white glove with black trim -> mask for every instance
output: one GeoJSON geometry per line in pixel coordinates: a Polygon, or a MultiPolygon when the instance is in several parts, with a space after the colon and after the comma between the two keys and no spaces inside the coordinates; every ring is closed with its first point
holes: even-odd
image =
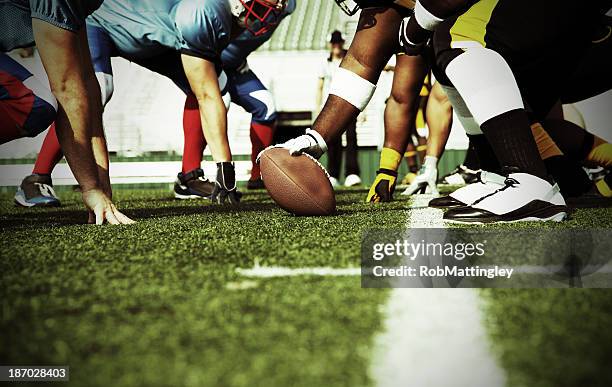
{"type": "MultiPolygon", "coordinates": [[[[283,148],[288,149],[290,155],[295,156],[305,153],[318,160],[328,149],[326,143],[320,134],[312,129],[308,128],[304,135],[291,139],[284,143],[272,146],[275,148],[283,148]]],[[[259,163],[261,155],[265,150],[260,152],[255,161],[259,163]]]]}

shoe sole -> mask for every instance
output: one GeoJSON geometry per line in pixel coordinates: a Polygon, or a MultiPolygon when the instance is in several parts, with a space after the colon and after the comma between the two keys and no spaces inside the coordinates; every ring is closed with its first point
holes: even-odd
{"type": "Polygon", "coordinates": [[[39,204],[29,203],[19,196],[15,196],[14,201],[15,205],[26,208],[36,207],[43,208],[61,207],[61,203],[49,203],[39,204]]]}
{"type": "Polygon", "coordinates": [[[534,217],[536,216],[513,220],[503,220],[486,222],[482,221],[466,221],[447,219],[443,219],[444,223],[457,224],[484,225],[497,224],[509,224],[523,222],[560,222],[564,221],[567,217],[567,212],[561,212],[556,214],[549,217],[544,218],[534,217]]]}
{"type": "Polygon", "coordinates": [[[206,200],[210,200],[211,198],[210,196],[206,196],[194,195],[193,194],[189,195],[179,194],[175,192],[174,195],[175,199],[184,200],[201,199],[206,200]]]}

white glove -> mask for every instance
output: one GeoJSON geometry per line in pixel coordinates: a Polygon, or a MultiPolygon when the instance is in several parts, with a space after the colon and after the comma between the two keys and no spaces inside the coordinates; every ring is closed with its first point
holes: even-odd
{"type": "Polygon", "coordinates": [[[318,160],[327,150],[327,146],[321,135],[317,132],[311,129],[306,129],[306,134],[290,140],[279,146],[288,149],[290,154],[293,156],[299,155],[303,153],[306,153],[318,160]]]}
{"type": "Polygon", "coordinates": [[[274,145],[267,148],[260,152],[256,158],[256,163],[260,162],[261,155],[268,149],[273,148],[283,148],[289,151],[290,155],[295,156],[306,153],[318,160],[328,149],[324,140],[320,134],[312,129],[308,128],[305,134],[295,138],[291,139],[284,143],[274,145]]]}
{"type": "Polygon", "coordinates": [[[424,165],[421,169],[416,177],[406,190],[400,195],[410,196],[416,193],[423,193],[427,192],[432,194],[438,197],[439,193],[437,187],[437,168],[434,166],[426,166],[424,165]]]}

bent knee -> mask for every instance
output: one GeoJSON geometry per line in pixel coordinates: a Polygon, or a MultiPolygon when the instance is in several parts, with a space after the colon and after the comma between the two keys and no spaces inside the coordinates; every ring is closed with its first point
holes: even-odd
{"type": "Polygon", "coordinates": [[[23,124],[24,135],[28,137],[34,137],[46,130],[56,120],[57,114],[57,105],[53,105],[40,97],[35,95],[31,111],[23,124]]]}

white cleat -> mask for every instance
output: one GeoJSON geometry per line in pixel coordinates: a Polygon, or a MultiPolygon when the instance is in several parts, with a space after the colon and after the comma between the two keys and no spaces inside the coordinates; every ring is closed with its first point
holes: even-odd
{"type": "Polygon", "coordinates": [[[357,174],[349,174],[345,179],[344,186],[349,187],[353,187],[358,186],[362,184],[362,180],[361,179],[357,174]]]}
{"type": "Polygon", "coordinates": [[[527,173],[513,173],[508,175],[503,186],[488,195],[481,198],[471,205],[452,209],[445,213],[444,220],[448,222],[476,224],[505,223],[529,221],[551,221],[560,222],[566,218],[568,210],[565,201],[560,192],[558,185],[551,185],[548,181],[527,173]]]}
{"type": "Polygon", "coordinates": [[[449,195],[434,199],[429,202],[429,206],[435,208],[451,208],[460,207],[472,204],[481,198],[494,192],[505,185],[506,177],[491,172],[481,171],[477,181],[473,183],[460,188],[456,190],[449,195]]]}

